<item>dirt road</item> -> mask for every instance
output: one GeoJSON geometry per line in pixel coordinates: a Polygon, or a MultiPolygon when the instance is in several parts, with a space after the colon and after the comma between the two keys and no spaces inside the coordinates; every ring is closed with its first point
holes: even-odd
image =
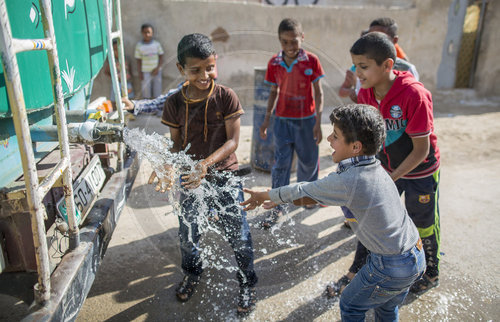
{"type": "MultiPolygon", "coordinates": [[[[500,105],[498,101],[484,100],[453,93],[440,93],[435,96],[436,131],[442,155],[440,198],[442,237],[441,285],[418,298],[410,296],[400,311],[401,321],[441,321],[446,320],[475,321],[499,320],[500,315],[500,258],[496,247],[500,244],[500,204],[498,200],[500,176],[498,163],[500,159],[500,105]]],[[[177,234],[178,220],[172,213],[167,196],[156,192],[147,182],[151,169],[147,162],[143,162],[128,203],[122,214],[97,277],[77,321],[169,321],[173,320],[202,321],[206,320],[225,321],[238,319],[235,313],[238,288],[234,273],[224,269],[209,268],[205,272],[202,282],[189,302],[182,304],[175,300],[175,287],[182,277],[177,234]]],[[[254,242],[256,270],[260,279],[257,289],[258,301],[255,311],[246,320],[265,321],[332,321],[340,319],[338,301],[328,300],[322,295],[326,283],[339,278],[349,267],[355,248],[355,239],[351,231],[342,227],[343,217],[338,207],[329,207],[310,210],[296,208],[271,231],[260,230],[257,225],[262,216],[262,211],[248,213],[254,242]]],[[[252,128],[252,113],[248,110],[242,121],[242,133],[238,155],[241,164],[249,163],[252,128]]],[[[209,234],[203,238],[203,244],[214,248],[218,256],[226,258],[235,266],[231,249],[215,234],[209,234]]],[[[167,129],[159,123],[158,116],[140,116],[128,125],[132,127],[146,127],[148,132],[163,133],[167,129]]],[[[329,147],[325,139],[320,146],[322,176],[334,170],[329,147]]],[[[266,173],[254,171],[246,182],[247,187],[262,188],[270,186],[270,176],[266,173]]],[[[331,132],[326,108],[322,131],[325,137],[331,132]]]]}

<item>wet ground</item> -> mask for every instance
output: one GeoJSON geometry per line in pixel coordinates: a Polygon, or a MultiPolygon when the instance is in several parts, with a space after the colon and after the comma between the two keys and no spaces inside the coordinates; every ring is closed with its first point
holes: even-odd
{"type": "MultiPolygon", "coordinates": [[[[500,319],[500,259],[497,249],[500,239],[497,229],[500,225],[500,202],[498,202],[500,173],[497,169],[500,154],[497,124],[500,120],[500,105],[496,102],[485,101],[481,104],[468,103],[467,98],[447,100],[445,94],[441,105],[436,104],[436,126],[443,155],[441,181],[442,253],[440,286],[418,297],[410,296],[400,310],[401,321],[494,321],[500,319]]],[[[182,304],[175,300],[175,289],[182,276],[177,234],[178,222],[172,211],[167,195],[157,193],[147,182],[151,169],[144,160],[93,286],[76,321],[229,321],[238,319],[235,313],[238,287],[233,270],[211,268],[205,270],[201,284],[189,302],[182,304]]],[[[258,302],[255,311],[245,319],[251,321],[336,321],[340,319],[338,301],[326,299],[323,293],[326,284],[344,274],[352,261],[356,240],[351,231],[343,226],[343,217],[339,208],[329,207],[310,210],[294,207],[272,230],[261,230],[258,225],[264,215],[262,210],[249,213],[255,252],[255,264],[259,279],[257,290],[258,302]]],[[[242,121],[242,134],[238,151],[240,163],[249,164],[252,129],[252,113],[248,110],[242,121]]],[[[230,248],[217,234],[210,233],[203,237],[202,244],[213,249],[218,258],[226,259],[235,267],[234,257],[230,248]]],[[[132,127],[145,127],[148,132],[164,133],[168,128],[159,124],[159,116],[143,115],[128,124],[132,127]]],[[[270,186],[269,173],[254,171],[247,176],[246,187],[263,188],[270,186]]],[[[321,176],[335,170],[327,142],[323,141],[320,147],[321,176]]],[[[324,116],[323,133],[325,137],[331,132],[327,109],[324,116]]],[[[369,313],[367,320],[373,320],[373,314],[369,313]]]]}

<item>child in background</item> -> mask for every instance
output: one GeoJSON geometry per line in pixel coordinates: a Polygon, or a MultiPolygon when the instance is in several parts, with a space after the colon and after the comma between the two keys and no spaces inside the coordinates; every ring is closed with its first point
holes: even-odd
{"type": "Polygon", "coordinates": [[[163,62],[163,56],[164,52],[160,43],[153,38],[154,31],[152,25],[148,24],[141,25],[142,41],[138,42],[135,49],[135,56],[141,81],[141,86],[142,98],[149,98],[158,97],[162,91],[162,77],[161,69],[163,62]]]}
{"type": "MultiPolygon", "coordinates": [[[[433,124],[433,106],[430,92],[409,73],[393,70],[396,53],[393,43],[384,33],[372,32],[362,37],[355,42],[350,51],[362,87],[358,95],[358,102],[377,107],[382,115],[386,125],[387,136],[382,148],[377,156],[396,184],[400,194],[405,193],[405,204],[411,218],[417,227],[424,246],[427,268],[423,277],[412,286],[411,292],[420,293],[438,285],[439,281],[440,239],[440,217],[438,204],[440,171],[440,156],[433,124]]],[[[362,266],[367,255],[366,245],[359,240],[354,261],[348,273],[333,286],[327,289],[329,296],[341,292],[343,288],[354,277],[358,269],[362,266]]]]}
{"type": "Polygon", "coordinates": [[[354,233],[371,252],[366,263],[343,292],[340,301],[341,316],[343,321],[364,321],[365,313],[370,309],[375,309],[375,321],[398,321],[398,307],[403,301],[408,293],[410,285],[422,275],[425,269],[425,259],[417,229],[408,215],[400,200],[398,192],[394,183],[375,156],[385,138],[384,121],[377,109],[370,105],[356,105],[336,107],[330,116],[334,129],[328,138],[329,145],[334,149],[333,162],[338,163],[337,171],[323,178],[313,182],[302,182],[276,188],[262,193],[245,189],[250,195],[249,199],[242,203],[246,210],[254,209],[269,199],[273,202],[265,204],[266,208],[283,203],[292,202],[297,205],[316,203],[341,207],[345,216],[351,223],[354,233]]]}
{"type": "MultiPolygon", "coordinates": [[[[344,81],[341,85],[338,93],[340,97],[348,97],[355,103],[357,102],[357,98],[356,85],[357,79],[355,75],[355,67],[353,64],[346,72],[344,81]]],[[[370,31],[366,30],[363,30],[360,35],[361,38],[364,35],[370,31]]]]}
{"type": "Polygon", "coordinates": [[[408,61],[410,60],[404,51],[398,43],[399,38],[398,34],[398,28],[397,24],[394,19],[387,17],[383,17],[374,20],[370,23],[369,32],[374,32],[376,31],[384,33],[390,38],[394,45],[396,50],[396,57],[408,61]]]}
{"type": "MultiPolygon", "coordinates": [[[[360,37],[369,32],[374,32],[376,31],[384,33],[389,37],[395,46],[397,52],[397,56],[393,68],[394,70],[407,71],[411,72],[418,82],[419,78],[419,74],[415,66],[409,62],[406,55],[398,43],[399,37],[397,34],[398,27],[394,19],[385,17],[387,18],[379,18],[372,21],[368,30],[362,32],[360,37]]],[[[353,102],[357,103],[357,94],[361,87],[359,81],[355,75],[355,66],[353,65],[350,70],[346,71],[345,79],[339,90],[339,96],[344,97],[350,97],[353,102]]]]}
{"type": "MultiPolygon", "coordinates": [[[[297,181],[313,181],[318,178],[319,166],[319,152],[318,145],[322,139],[321,126],[321,118],[323,107],[323,94],[320,80],[324,76],[324,72],[317,56],[301,48],[304,38],[301,24],[297,20],[288,18],[281,21],[278,30],[279,41],[283,50],[272,57],[268,64],[265,78],[265,82],[271,86],[265,118],[260,128],[260,135],[262,139],[266,139],[271,115],[276,105],[274,124],[274,146],[275,162],[271,171],[273,189],[274,188],[289,184],[293,155],[295,150],[298,158],[297,181]]],[[[262,224],[263,228],[268,228],[276,221],[281,209],[274,209],[262,224]]]]}
{"type": "MultiPolygon", "coordinates": [[[[242,183],[230,183],[229,178],[219,175],[208,176],[212,174],[238,171],[238,162],[235,152],[238,146],[240,130],[240,116],[244,113],[238,98],[232,89],[214,82],[216,67],[216,54],[212,43],[207,36],[200,34],[191,34],[182,38],[177,47],[178,62],[177,68],[186,81],[180,89],[174,92],[167,98],[163,112],[162,123],[170,127],[170,133],[173,143],[172,152],[178,152],[191,145],[187,153],[199,161],[194,172],[181,176],[184,191],[181,192],[180,201],[182,216],[179,216],[179,232],[183,271],[185,275],[176,292],[177,299],[182,302],[189,301],[200,279],[203,271],[198,244],[200,236],[197,219],[204,214],[200,214],[201,208],[216,212],[218,222],[223,226],[224,234],[234,251],[238,268],[237,277],[240,288],[237,313],[243,315],[252,311],[255,305],[255,286],[258,280],[254,270],[254,257],[252,239],[246,217],[246,213],[237,205],[243,200],[242,183]],[[196,207],[195,196],[190,190],[201,185],[204,178],[212,184],[220,187],[232,184],[232,193],[224,192],[218,195],[205,198],[206,207],[196,207]]],[[[171,187],[176,178],[170,172],[165,179],[159,179],[156,189],[163,192],[171,187]]],[[[157,174],[153,172],[149,182],[153,183],[157,174]]]]}

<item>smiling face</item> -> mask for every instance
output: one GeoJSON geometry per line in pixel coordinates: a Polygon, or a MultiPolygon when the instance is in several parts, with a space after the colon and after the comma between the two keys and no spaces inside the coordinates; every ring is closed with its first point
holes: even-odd
{"type": "Polygon", "coordinates": [[[202,93],[210,88],[211,82],[216,76],[216,59],[214,55],[210,55],[207,59],[203,59],[192,57],[186,57],[186,62],[184,66],[181,66],[178,62],[177,66],[180,72],[185,78],[185,80],[189,82],[190,89],[192,88],[196,92],[202,93]]]}
{"type": "Polygon", "coordinates": [[[301,48],[301,45],[304,39],[303,33],[298,33],[295,31],[284,31],[279,34],[279,38],[282,49],[286,59],[293,61],[298,55],[301,48]]]}
{"type": "Polygon", "coordinates": [[[333,162],[338,163],[343,160],[360,155],[361,151],[361,147],[362,145],[360,141],[356,141],[351,143],[347,143],[343,134],[342,130],[337,126],[333,125],[333,132],[329,135],[327,139],[334,151],[332,154],[333,162]]]}
{"type": "Polygon", "coordinates": [[[379,66],[374,59],[371,59],[364,55],[357,55],[351,54],[352,61],[356,68],[356,75],[360,81],[362,88],[366,89],[379,86],[385,82],[387,78],[387,76],[390,72],[393,64],[388,61],[392,59],[388,59],[379,66]]]}

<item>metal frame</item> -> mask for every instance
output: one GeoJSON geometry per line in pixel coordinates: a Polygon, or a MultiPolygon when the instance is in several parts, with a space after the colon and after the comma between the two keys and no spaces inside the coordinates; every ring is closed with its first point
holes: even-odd
{"type": "Polygon", "coordinates": [[[56,41],[50,0],[39,0],[45,39],[13,39],[5,0],[0,0],[0,20],[1,26],[0,41],[6,86],[8,95],[11,105],[11,109],[15,130],[18,140],[26,186],[27,200],[30,213],[38,276],[38,282],[34,287],[36,302],[42,304],[50,299],[50,270],[45,228],[46,213],[41,201],[51,188],[58,178],[62,176],[63,186],[68,216],[70,241],[69,250],[75,249],[79,244],[79,230],[76,220],[75,207],[73,194],[71,165],[63,94],[56,41]],[[16,54],[27,50],[47,50],[48,60],[53,88],[53,92],[58,132],[61,160],[51,171],[49,175],[39,184],[27,113],[16,54]]]}
{"type": "MultiPolygon", "coordinates": [[[[126,70],[122,37],[121,8],[119,0],[104,0],[104,6],[106,14],[106,26],[108,38],[108,62],[110,69],[111,76],[119,122],[122,127],[124,126],[124,115],[121,100],[123,98],[128,98],[128,91],[126,75],[126,70]],[[116,67],[113,46],[113,40],[117,38],[118,52],[118,57],[122,77],[118,85],[118,75],[116,67]],[[115,19],[115,24],[117,31],[113,31],[113,12],[115,19]]],[[[118,151],[117,170],[121,171],[123,167],[124,151],[124,144],[120,141],[118,144],[118,151]]]]}
{"type": "MultiPolygon", "coordinates": [[[[39,0],[45,39],[19,39],[13,38],[6,5],[6,0],[0,0],[0,49],[8,97],[11,105],[11,110],[19,147],[26,184],[27,201],[31,217],[32,229],[38,277],[38,282],[34,287],[36,303],[42,304],[50,300],[50,271],[48,251],[45,227],[46,212],[41,201],[62,175],[63,187],[68,217],[69,233],[69,251],[74,250],[80,245],[80,238],[75,209],[68,132],[61,79],[61,75],[52,15],[51,0],[39,0]],[[48,61],[53,89],[54,103],[61,160],[39,184],[29,124],[16,54],[20,52],[32,50],[47,50],[48,61]]],[[[121,103],[120,91],[123,97],[128,97],[124,53],[122,41],[120,0],[103,0],[106,13],[106,22],[108,41],[108,56],[120,124],[123,129],[124,117],[121,103]],[[120,66],[122,73],[121,92],[118,87],[118,78],[113,51],[113,41],[116,37],[118,39],[119,57],[120,66]],[[112,8],[114,4],[116,24],[118,31],[112,32],[112,8]]],[[[123,156],[124,144],[120,142],[118,149],[118,171],[123,170],[123,156]]]]}

